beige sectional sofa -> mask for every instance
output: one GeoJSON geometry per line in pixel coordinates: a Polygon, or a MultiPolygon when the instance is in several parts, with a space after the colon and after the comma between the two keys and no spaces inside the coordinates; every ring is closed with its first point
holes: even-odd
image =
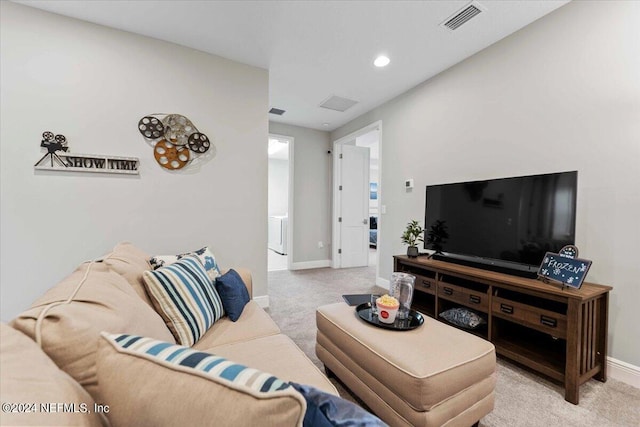
{"type": "MultiPolygon", "coordinates": [[[[283,403],[277,399],[262,399],[249,393],[244,400],[232,398],[224,399],[226,393],[238,392],[217,384],[211,384],[192,374],[176,371],[160,371],[127,384],[118,367],[124,368],[128,358],[106,358],[100,349],[106,348],[101,332],[137,335],[175,344],[175,339],[151,303],[144,287],[142,272],[151,268],[148,263],[149,255],[128,243],[118,245],[105,261],[83,264],[74,272],[48,291],[8,325],[1,324],[1,399],[13,405],[2,409],[1,425],[150,425],[150,414],[170,412],[187,426],[204,420],[216,420],[215,425],[276,425],[301,425],[304,414],[304,401],[296,397],[287,403],[289,410],[281,411],[283,403]],[[181,409],[192,405],[199,395],[204,400],[196,409],[191,406],[185,415],[195,418],[182,418],[181,409]],[[50,308],[40,327],[36,327],[37,319],[44,308],[53,303],[58,304],[50,308]],[[137,406],[131,402],[139,402],[142,390],[151,397],[137,406]],[[262,411],[253,411],[247,401],[261,406],[262,411]],[[35,341],[38,337],[42,342],[41,350],[35,341]],[[115,378],[124,383],[112,386],[115,378]],[[36,328],[42,332],[37,338],[36,328]]],[[[264,310],[253,299],[245,307],[239,319],[234,323],[224,316],[192,347],[274,375],[283,380],[310,385],[337,396],[337,390],[326,377],[278,327],[264,310]]],[[[252,289],[250,272],[237,269],[251,294],[252,289]]],[[[139,363],[142,371],[144,360],[135,359],[132,364],[139,363]]]]}

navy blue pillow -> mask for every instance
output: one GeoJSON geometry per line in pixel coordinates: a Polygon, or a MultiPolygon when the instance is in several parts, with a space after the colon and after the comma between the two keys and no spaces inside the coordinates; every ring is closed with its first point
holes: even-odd
{"type": "Polygon", "coordinates": [[[231,269],[223,275],[217,277],[215,283],[215,287],[222,301],[224,311],[233,322],[237,321],[241,314],[246,304],[251,300],[245,284],[239,274],[235,270],[231,269]]]}
{"type": "Polygon", "coordinates": [[[291,386],[303,395],[307,404],[307,408],[303,422],[303,427],[387,427],[387,424],[375,416],[359,406],[340,397],[326,393],[310,386],[289,382],[291,386]]]}

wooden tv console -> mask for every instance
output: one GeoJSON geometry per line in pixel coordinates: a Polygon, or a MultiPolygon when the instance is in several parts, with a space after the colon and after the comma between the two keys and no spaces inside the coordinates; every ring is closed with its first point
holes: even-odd
{"type": "Polygon", "coordinates": [[[565,390],[565,399],[574,404],[579,404],[579,386],[592,378],[606,382],[607,331],[608,327],[608,301],[610,286],[599,285],[585,282],[580,289],[564,288],[560,285],[430,259],[426,256],[412,258],[402,255],[394,257],[394,271],[405,272],[416,276],[413,303],[413,308],[434,318],[438,318],[437,314],[454,307],[467,307],[483,315],[487,320],[487,325],[474,330],[465,330],[487,339],[494,344],[497,353],[563,383],[565,390]]]}

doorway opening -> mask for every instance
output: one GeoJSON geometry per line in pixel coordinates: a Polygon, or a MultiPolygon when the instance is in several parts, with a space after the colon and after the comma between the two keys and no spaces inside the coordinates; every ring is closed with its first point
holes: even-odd
{"type": "Polygon", "coordinates": [[[293,138],[288,136],[270,134],[268,142],[268,245],[268,271],[286,270],[290,268],[292,256],[292,221],[293,169],[293,138]]]}
{"type": "Polygon", "coordinates": [[[333,232],[333,236],[332,263],[333,268],[376,266],[376,278],[379,272],[379,257],[381,218],[381,207],[380,162],[382,122],[378,121],[334,142],[333,232]]]}

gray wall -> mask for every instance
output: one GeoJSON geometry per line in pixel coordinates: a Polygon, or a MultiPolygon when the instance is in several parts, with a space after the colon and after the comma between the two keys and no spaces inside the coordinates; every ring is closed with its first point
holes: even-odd
{"type": "Polygon", "coordinates": [[[609,356],[640,366],[640,329],[637,325],[637,312],[640,299],[638,248],[640,237],[640,74],[640,2],[599,2],[572,2],[470,58],[333,132],[332,141],[378,120],[382,120],[382,204],[387,207],[380,250],[381,278],[388,279],[392,270],[392,256],[406,251],[399,238],[409,219],[423,219],[425,185],[431,184],[570,170],[579,170],[578,206],[576,235],[581,257],[594,260],[586,280],[614,286],[610,301],[609,356]],[[414,192],[404,192],[403,180],[415,178],[414,192]]]}
{"type": "Polygon", "coordinates": [[[327,152],[331,145],[328,132],[273,122],[269,122],[269,133],[293,137],[294,141],[293,226],[293,258],[294,268],[309,266],[329,265],[330,261],[331,218],[332,182],[331,170],[332,158],[327,152]],[[323,241],[324,248],[318,248],[318,241],[323,241]]]}
{"type": "Polygon", "coordinates": [[[11,319],[83,261],[106,254],[120,241],[130,241],[150,254],[177,253],[209,245],[223,267],[244,266],[253,270],[255,295],[266,295],[268,86],[268,71],[186,48],[2,1],[0,17],[1,88],[0,120],[1,250],[1,320],[11,319]],[[173,112],[186,115],[213,140],[218,154],[198,170],[180,174],[166,172],[154,161],[153,150],[137,131],[137,121],[144,115],[156,112],[173,112]],[[61,173],[36,174],[32,166],[43,154],[39,145],[44,130],[66,135],[72,152],[139,157],[141,166],[139,177],[61,173]]]}

